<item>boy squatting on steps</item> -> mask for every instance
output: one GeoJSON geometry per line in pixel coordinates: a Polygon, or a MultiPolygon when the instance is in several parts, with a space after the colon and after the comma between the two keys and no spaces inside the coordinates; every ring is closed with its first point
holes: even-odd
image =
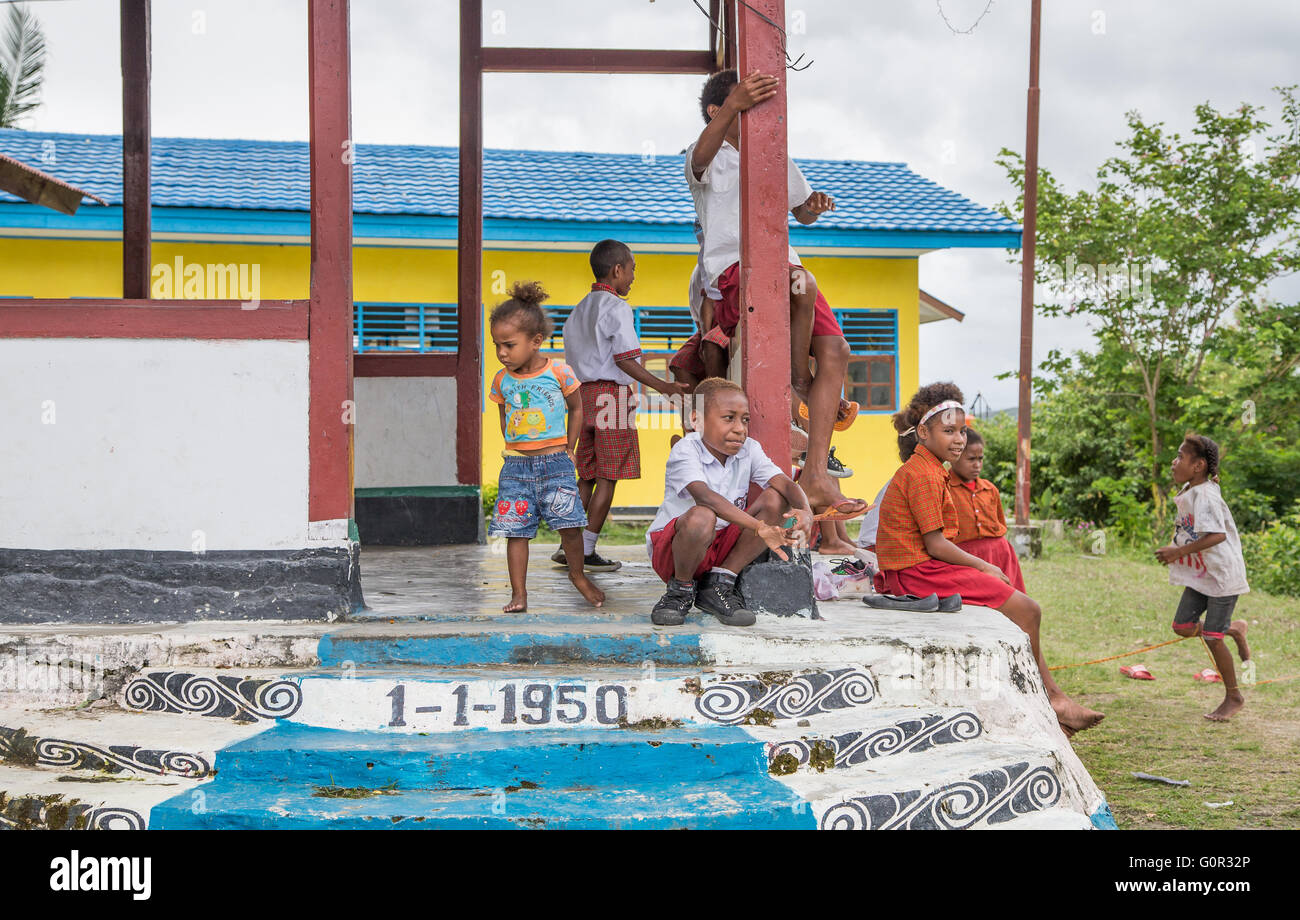
{"type": "Polygon", "coordinates": [[[1239,536],[1232,514],[1223,498],[1218,482],[1220,452],[1218,444],[1209,438],[1188,432],[1171,466],[1174,482],[1184,487],[1174,496],[1178,514],[1172,543],[1155,551],[1156,559],[1169,567],[1169,583],[1185,587],[1173,621],[1173,631],[1182,636],[1203,636],[1226,688],[1224,701],[1204,718],[1225,723],[1245,705],[1230,652],[1223,641],[1225,635],[1233,638],[1243,663],[1250,659],[1246,620],[1230,621],[1239,595],[1249,592],[1239,536]],[[1204,627],[1199,621],[1205,613],[1204,627]]]}
{"type": "Polygon", "coordinates": [[[516,282],[509,298],[494,309],[488,322],[497,357],[504,367],[495,377],[488,397],[500,407],[500,421],[506,446],[489,535],[507,537],[507,561],[513,595],[503,612],[521,612],[527,609],[526,581],[530,540],[537,534],[539,516],[560,535],[562,548],[568,551],[569,579],[588,602],[599,608],[606,596],[584,573],[580,531],[588,523],[575,482],[573,451],[583,420],[578,381],[569,367],[540,354],[540,348],[552,330],[552,323],[540,305],[547,296],[538,282],[516,282]]]}
{"type": "Polygon", "coordinates": [[[789,559],[783,547],[793,544],[796,527],[810,540],[813,526],[812,513],[802,489],[777,467],[754,439],[748,438],[749,416],[748,401],[740,386],[722,378],[708,378],[697,385],[692,420],[694,429],[672,448],[666,465],[664,499],[647,534],[647,547],[654,570],[669,586],[651,613],[652,623],[663,626],[681,625],[693,606],[716,616],[723,625],[748,626],[755,622],[754,614],[745,608],[736,585],[737,575],[767,547],[782,559],[789,559]],[[764,490],[752,506],[747,503],[751,482],[764,490]],[[795,518],[795,528],[785,529],[780,524],[789,515],[795,518]]]}

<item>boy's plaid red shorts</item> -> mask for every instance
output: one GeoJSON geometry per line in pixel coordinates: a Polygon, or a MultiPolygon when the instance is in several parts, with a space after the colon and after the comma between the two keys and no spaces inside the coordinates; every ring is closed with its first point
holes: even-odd
{"type": "Polygon", "coordinates": [[[583,425],[575,453],[577,471],[580,478],[587,480],[599,478],[613,480],[641,478],[639,440],[635,411],[629,408],[634,392],[632,386],[606,381],[582,383],[580,390],[583,410],[583,425]]]}

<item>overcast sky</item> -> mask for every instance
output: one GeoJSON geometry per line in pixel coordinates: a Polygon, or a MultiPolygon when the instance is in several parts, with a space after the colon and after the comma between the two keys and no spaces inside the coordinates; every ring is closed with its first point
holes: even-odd
{"type": "MultiPolygon", "coordinates": [[[[907,162],[912,169],[989,207],[1011,197],[1011,186],[993,160],[1001,146],[1023,151],[1030,0],[788,0],[789,48],[812,66],[789,77],[791,155],[907,162]]],[[[1096,169],[1124,133],[1128,109],[1186,131],[1200,101],[1225,109],[1247,101],[1277,112],[1272,86],[1300,81],[1300,10],[1293,2],[1184,0],[1049,0],[1044,4],[1040,162],[1072,188],[1092,185],[1096,169]]],[[[307,139],[305,0],[153,0],[153,131],[154,135],[307,139]]],[[[698,77],[488,75],[485,80],[485,142],[488,146],[641,153],[647,145],[675,154],[699,132],[698,77]]],[[[458,4],[453,0],[352,0],[353,126],[358,143],[456,144],[458,4]]],[[[970,400],[980,391],[996,409],[1015,405],[1016,383],[993,378],[1019,361],[1019,267],[1003,250],[948,250],[921,257],[921,287],[966,313],[966,321],[928,324],[921,334],[921,382],[951,376],[959,352],[957,380],[970,400]]],[[[38,130],[118,134],[121,116],[117,0],[51,0],[32,4],[46,31],[48,51],[44,104],[26,126],[38,130]]],[[[708,23],[690,0],[484,0],[487,45],[701,48],[708,23]]],[[[1038,319],[1034,353],[1087,346],[1090,336],[1082,321],[1038,319]]],[[[1300,297],[1300,277],[1275,285],[1278,298],[1300,297]]]]}

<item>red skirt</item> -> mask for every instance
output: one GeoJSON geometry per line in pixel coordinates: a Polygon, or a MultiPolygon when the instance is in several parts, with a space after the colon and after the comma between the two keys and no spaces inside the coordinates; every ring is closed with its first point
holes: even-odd
{"type": "MultiPolygon", "coordinates": [[[[718,278],[716,283],[723,298],[715,305],[715,322],[725,335],[733,337],[740,318],[739,295],[739,263],[732,263],[718,278]]],[[[843,337],[843,332],[819,284],[815,300],[814,314],[813,337],[826,336],[843,337]]],[[[801,267],[790,264],[790,268],[801,267]]]]}
{"type": "Polygon", "coordinates": [[[997,578],[971,567],[956,565],[932,558],[924,562],[902,570],[878,572],[874,584],[878,592],[897,596],[909,594],[922,597],[935,593],[942,597],[960,593],[964,604],[979,605],[997,609],[1003,606],[1017,589],[997,578]]]}
{"type": "Polygon", "coordinates": [[[961,549],[1000,568],[1009,578],[1013,587],[1023,593],[1027,593],[1018,557],[1014,549],[1005,537],[986,537],[955,544],[961,549]]]}

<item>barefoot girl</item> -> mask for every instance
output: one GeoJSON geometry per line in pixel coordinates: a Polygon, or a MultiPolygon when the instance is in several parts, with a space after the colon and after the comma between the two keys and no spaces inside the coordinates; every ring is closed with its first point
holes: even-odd
{"type": "Polygon", "coordinates": [[[964,603],[995,608],[1028,634],[1044,687],[1060,724],[1067,736],[1097,724],[1104,716],[1071,700],[1055,683],[1042,656],[1040,645],[1041,608],[1035,601],[1011,586],[1007,575],[998,567],[959,548],[951,541],[957,532],[957,514],[943,463],[958,461],[967,443],[962,393],[953,383],[936,383],[920,389],[905,409],[893,416],[903,466],[896,472],[882,501],[875,547],[881,571],[876,575],[876,590],[893,595],[960,595],[964,603]]]}
{"type": "Polygon", "coordinates": [[[1244,697],[1239,690],[1232,657],[1223,640],[1225,634],[1233,638],[1243,663],[1250,659],[1246,620],[1229,621],[1239,595],[1249,592],[1239,537],[1231,512],[1223,499],[1218,483],[1219,447],[1212,439],[1188,432],[1172,464],[1173,480],[1183,488],[1174,496],[1178,514],[1172,543],[1155,551],[1157,559],[1169,567],[1170,584],[1185,586],[1173,623],[1174,632],[1184,636],[1203,636],[1225,686],[1225,698],[1218,708],[1204,716],[1211,721],[1227,721],[1244,706],[1244,697]],[[1198,622],[1205,613],[1204,627],[1198,622]]]}
{"type": "Polygon", "coordinates": [[[588,602],[599,608],[606,596],[584,573],[581,530],[587,523],[577,486],[573,451],[582,427],[582,408],[579,394],[580,384],[569,367],[540,354],[540,348],[552,330],[552,323],[540,305],[547,296],[538,282],[516,282],[510,298],[495,308],[490,317],[490,332],[502,370],[494,377],[489,398],[500,406],[500,420],[506,448],[489,535],[506,537],[512,596],[504,612],[517,612],[527,610],[526,580],[530,540],[537,534],[539,516],[559,535],[568,561],[569,579],[588,602]]]}

